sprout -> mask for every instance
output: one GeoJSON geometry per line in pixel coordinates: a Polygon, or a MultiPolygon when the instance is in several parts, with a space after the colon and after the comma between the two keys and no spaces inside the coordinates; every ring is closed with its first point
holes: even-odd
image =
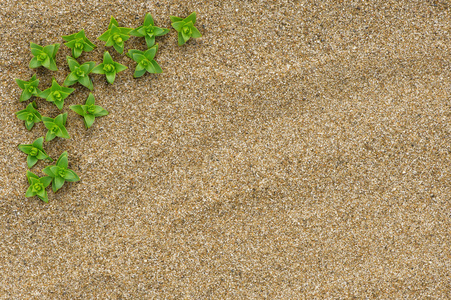
{"type": "Polygon", "coordinates": [[[133,30],[133,28],[119,27],[118,23],[112,15],[110,21],[107,31],[102,34],[98,39],[105,42],[107,47],[113,46],[118,53],[122,54],[124,50],[124,42],[130,38],[129,32],[133,30]]]}
{"type": "Polygon", "coordinates": [[[135,78],[140,77],[147,72],[152,73],[162,73],[162,69],[154,59],[155,56],[158,49],[158,44],[157,44],[146,51],[141,51],[133,49],[129,51],[127,55],[131,58],[138,63],[135,70],[134,75],[135,78]]]}
{"type": "Polygon", "coordinates": [[[81,65],[73,58],[67,55],[67,61],[71,72],[66,78],[63,85],[70,86],[78,82],[89,89],[93,91],[93,85],[92,81],[88,75],[90,74],[95,65],[95,62],[86,62],[81,65]]]}
{"type": "Polygon", "coordinates": [[[59,137],[69,139],[70,137],[65,127],[67,117],[67,113],[66,113],[58,115],[56,118],[53,119],[48,117],[42,117],[42,120],[45,126],[48,130],[46,136],[46,141],[49,141],[53,139],[58,136],[59,137]]]}
{"type": "Polygon", "coordinates": [[[177,17],[173,16],[169,16],[172,22],[172,26],[178,33],[178,45],[180,46],[184,44],[191,38],[198,38],[202,36],[200,32],[198,30],[194,25],[196,21],[196,13],[194,12],[188,16],[188,17],[184,19],[177,17]]]}
{"type": "Polygon", "coordinates": [[[40,113],[36,110],[37,106],[35,102],[33,100],[33,102],[27,105],[26,109],[16,112],[16,116],[21,120],[25,121],[25,125],[28,130],[31,130],[35,123],[41,122],[42,118],[42,117],[40,113]]]}
{"type": "Polygon", "coordinates": [[[85,103],[85,105],[73,105],[69,108],[78,114],[84,117],[84,123],[86,127],[86,128],[90,128],[95,120],[96,117],[99,117],[108,115],[109,113],[104,109],[101,106],[95,105],[95,101],[94,96],[90,93],[85,103]]]}
{"type": "Polygon", "coordinates": [[[82,30],[77,33],[75,33],[71,35],[62,36],[62,38],[68,43],[65,43],[66,46],[72,49],[72,55],[74,58],[78,58],[82,53],[83,51],[87,52],[91,51],[96,47],[85,35],[85,34],[84,30],[82,30]]]}
{"type": "Polygon", "coordinates": [[[34,56],[30,62],[29,65],[30,68],[37,68],[42,66],[53,71],[57,71],[58,69],[55,61],[55,57],[60,45],[61,44],[57,43],[43,47],[34,43],[30,44],[31,51],[34,56]]]}
{"type": "Polygon", "coordinates": [[[101,74],[105,74],[106,76],[107,81],[111,84],[113,84],[117,73],[127,69],[127,67],[119,63],[113,61],[113,60],[111,56],[108,51],[105,51],[103,59],[103,63],[102,63],[98,65],[91,71],[92,73],[101,74]]]}
{"type": "Polygon", "coordinates": [[[36,196],[46,203],[48,203],[48,195],[46,190],[44,189],[52,182],[52,178],[49,176],[40,177],[28,170],[26,175],[28,180],[29,185],[30,185],[26,192],[25,196],[27,197],[31,197],[36,196]]]}
{"type": "Polygon", "coordinates": [[[68,97],[75,89],[60,86],[54,78],[53,77],[51,87],[43,91],[39,94],[39,97],[43,98],[50,102],[53,102],[58,108],[58,109],[62,110],[64,103],[64,99],[68,97]]]}
{"type": "Polygon", "coordinates": [[[68,168],[68,156],[67,152],[62,153],[58,159],[55,165],[44,168],[43,172],[53,179],[52,182],[52,188],[53,192],[57,192],[63,185],[65,181],[70,182],[75,182],[80,180],[77,174],[72,170],[68,168]]]}
{"type": "Polygon", "coordinates": [[[23,90],[20,97],[20,101],[22,102],[28,100],[33,96],[37,96],[41,92],[38,88],[39,81],[36,77],[36,74],[34,74],[29,81],[24,81],[19,79],[15,79],[19,87],[23,90]]]}
{"type": "Polygon", "coordinates": [[[148,48],[152,47],[155,43],[155,37],[157,36],[161,36],[165,35],[169,33],[169,29],[163,28],[161,28],[154,26],[154,21],[152,17],[149,13],[146,13],[146,14],[143,25],[138,27],[130,32],[130,36],[131,35],[139,37],[145,37],[146,43],[148,48]]]}
{"type": "Polygon", "coordinates": [[[54,160],[51,157],[47,155],[43,148],[43,143],[44,139],[45,138],[41,137],[37,139],[31,144],[21,144],[18,146],[19,150],[20,150],[25,153],[28,154],[27,159],[27,164],[28,168],[32,168],[38,161],[39,160],[44,160],[44,159],[52,161],[54,160]]]}

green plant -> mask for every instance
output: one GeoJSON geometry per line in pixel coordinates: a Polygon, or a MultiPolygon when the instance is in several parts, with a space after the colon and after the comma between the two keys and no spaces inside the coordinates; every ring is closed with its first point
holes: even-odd
{"type": "Polygon", "coordinates": [[[104,54],[103,59],[103,63],[102,63],[98,65],[91,71],[92,73],[101,74],[105,74],[106,76],[107,81],[111,84],[113,84],[117,73],[127,69],[127,67],[119,63],[113,61],[112,57],[111,56],[108,51],[105,51],[104,54]]]}
{"type": "Polygon", "coordinates": [[[98,39],[105,42],[107,47],[113,46],[118,53],[122,54],[124,50],[124,42],[130,38],[129,32],[133,30],[133,28],[119,27],[118,23],[112,15],[110,21],[107,31],[102,34],[98,39]]]}
{"type": "Polygon", "coordinates": [[[55,138],[55,137],[59,137],[69,139],[70,137],[65,127],[66,122],[67,118],[67,113],[64,113],[59,115],[53,119],[49,117],[42,117],[42,120],[45,126],[48,130],[46,136],[46,141],[49,141],[55,138]]]}
{"type": "Polygon", "coordinates": [[[155,37],[158,36],[162,36],[168,33],[169,33],[169,29],[163,28],[161,28],[154,26],[154,21],[152,17],[149,13],[146,13],[143,25],[138,27],[130,32],[130,36],[131,35],[138,37],[145,37],[146,43],[148,48],[152,47],[155,43],[155,37]]]}
{"type": "Polygon", "coordinates": [[[61,44],[57,43],[43,47],[34,43],[30,44],[31,51],[34,56],[30,62],[29,65],[30,68],[37,68],[43,66],[53,71],[57,71],[58,69],[55,61],[55,57],[60,45],[61,44]]]}
{"type": "Polygon", "coordinates": [[[41,200],[47,203],[48,203],[48,195],[46,189],[47,185],[48,187],[52,181],[52,179],[50,176],[46,176],[40,177],[30,171],[27,170],[27,174],[26,174],[28,181],[29,185],[30,185],[26,192],[25,196],[28,197],[38,196],[41,200]]]}
{"type": "Polygon", "coordinates": [[[72,49],[72,55],[74,58],[78,58],[82,53],[83,51],[87,52],[91,51],[96,47],[85,35],[84,29],[75,34],[63,36],[61,37],[68,43],[65,43],[66,46],[72,49]]]}
{"type": "Polygon", "coordinates": [[[31,130],[35,123],[41,122],[42,118],[42,117],[40,113],[36,110],[37,106],[35,102],[33,101],[33,102],[28,104],[26,108],[26,109],[16,112],[16,116],[21,120],[25,121],[25,125],[28,130],[31,130]]]}
{"type": "Polygon", "coordinates": [[[174,16],[170,16],[170,17],[172,24],[171,24],[174,29],[178,32],[178,45],[180,46],[184,44],[191,38],[198,38],[202,36],[200,32],[198,30],[194,25],[196,21],[196,13],[194,12],[184,19],[174,16]]]}
{"type": "Polygon", "coordinates": [[[41,137],[37,139],[31,144],[21,144],[18,146],[19,150],[20,150],[25,153],[28,154],[27,159],[27,164],[28,168],[32,168],[38,161],[38,160],[42,160],[46,159],[52,161],[54,160],[51,157],[47,155],[43,148],[43,143],[44,139],[45,138],[41,137]]]}
{"type": "Polygon", "coordinates": [[[128,56],[138,63],[135,69],[134,78],[141,77],[146,71],[150,73],[162,73],[162,69],[154,59],[155,56],[158,49],[158,44],[145,51],[141,51],[133,49],[129,50],[127,56],[128,56]]]}
{"type": "Polygon", "coordinates": [[[88,75],[92,70],[95,66],[95,62],[86,62],[81,65],[73,58],[67,55],[67,61],[71,72],[66,78],[63,85],[70,86],[78,82],[89,89],[93,91],[93,85],[92,81],[88,75]]]}
{"type": "Polygon", "coordinates": [[[53,192],[55,192],[62,187],[65,181],[71,182],[75,182],[80,180],[77,174],[72,170],[68,168],[68,156],[67,151],[61,154],[56,163],[56,165],[46,167],[43,170],[44,173],[53,179],[52,182],[52,188],[53,192]]]}
{"type": "Polygon", "coordinates": [[[64,103],[64,99],[66,99],[75,89],[60,86],[55,79],[56,78],[53,78],[51,87],[43,91],[38,96],[45,99],[49,102],[53,102],[58,108],[58,109],[62,110],[64,103]]]}
{"type": "Polygon", "coordinates": [[[25,101],[29,99],[33,96],[38,96],[38,95],[41,91],[38,89],[39,79],[36,78],[36,74],[34,74],[29,81],[24,81],[16,78],[15,80],[19,87],[23,90],[21,94],[20,99],[21,102],[25,101]]]}
{"type": "Polygon", "coordinates": [[[109,113],[104,109],[101,106],[95,105],[95,99],[92,93],[90,93],[85,103],[85,105],[74,105],[70,106],[71,111],[72,110],[83,117],[85,126],[89,129],[92,125],[94,122],[96,117],[99,117],[108,115],[109,113]]]}

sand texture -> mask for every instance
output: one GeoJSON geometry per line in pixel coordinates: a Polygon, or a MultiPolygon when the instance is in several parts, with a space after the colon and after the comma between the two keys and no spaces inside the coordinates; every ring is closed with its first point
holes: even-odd
{"type": "MultiPolygon", "coordinates": [[[[0,10],[0,299],[419,299],[451,299],[451,4],[448,0],[398,1],[246,1],[242,0],[70,1],[24,1],[2,0],[0,10]],[[15,114],[31,101],[19,102],[21,91],[13,78],[27,80],[36,72],[40,89],[48,88],[53,76],[61,84],[70,71],[65,59],[71,50],[62,44],[56,58],[59,70],[29,69],[30,41],[42,45],[64,42],[61,37],[82,30],[98,47],[77,60],[101,62],[104,50],[130,69],[118,74],[113,85],[108,84],[103,75],[93,74],[95,102],[111,112],[86,131],[81,117],[68,109],[70,105],[84,103],[90,91],[77,83],[73,94],[67,98],[62,112],[68,112],[67,129],[72,139],[57,138],[43,145],[53,159],[68,150],[70,168],[79,174],[81,182],[65,184],[56,194],[48,188],[50,203],[27,197],[26,155],[16,148],[46,134],[42,121],[29,132],[15,114]],[[170,15],[185,17],[197,11],[197,27],[204,36],[179,47],[175,30],[157,40],[160,48],[155,58],[165,73],[132,79],[136,63],[95,38],[105,32],[112,14],[122,27],[140,27],[147,12],[152,14],[157,26],[171,29],[170,15]]],[[[40,114],[55,118],[60,112],[55,105],[37,97],[40,114]]],[[[125,49],[147,49],[143,38],[133,37],[125,43],[125,49]]],[[[40,160],[31,170],[40,176],[48,163],[40,160]]]]}

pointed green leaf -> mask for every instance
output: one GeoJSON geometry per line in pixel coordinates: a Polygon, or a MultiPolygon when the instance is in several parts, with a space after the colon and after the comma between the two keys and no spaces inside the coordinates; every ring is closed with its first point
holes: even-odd
{"type": "Polygon", "coordinates": [[[191,37],[193,38],[197,38],[202,37],[201,33],[199,32],[197,28],[193,26],[192,29],[192,33],[191,37]]]}
{"type": "Polygon", "coordinates": [[[146,13],[144,21],[144,26],[148,26],[150,25],[154,26],[154,21],[151,15],[152,14],[146,13]]]}
{"type": "Polygon", "coordinates": [[[178,32],[180,32],[182,28],[185,24],[185,22],[183,21],[177,21],[179,22],[175,22],[171,24],[174,29],[178,32]]]}
{"type": "Polygon", "coordinates": [[[91,73],[100,74],[105,74],[105,71],[103,70],[104,64],[102,63],[98,65],[92,69],[91,73]]]}
{"type": "Polygon", "coordinates": [[[51,177],[55,177],[56,175],[56,173],[55,175],[51,168],[55,166],[48,166],[46,167],[42,170],[42,172],[51,177]]]}
{"type": "Polygon", "coordinates": [[[41,150],[38,150],[38,153],[36,157],[37,159],[42,160],[46,159],[48,156],[49,155],[45,154],[45,152],[41,150]]]}
{"type": "Polygon", "coordinates": [[[50,131],[47,131],[46,137],[46,141],[50,141],[54,139],[54,138],[57,136],[50,131]]]}
{"type": "Polygon", "coordinates": [[[88,76],[83,77],[79,78],[78,82],[89,89],[89,90],[93,90],[93,84],[91,80],[88,76]]]}
{"type": "Polygon", "coordinates": [[[55,46],[53,45],[48,45],[43,48],[43,52],[47,54],[48,56],[53,57],[53,54],[55,46]]]}
{"type": "Polygon", "coordinates": [[[86,128],[90,129],[89,128],[91,127],[95,120],[95,117],[94,116],[90,114],[86,114],[84,117],[85,124],[86,128]]]}
{"type": "Polygon", "coordinates": [[[40,182],[44,185],[45,189],[48,185],[49,186],[53,179],[51,176],[44,176],[40,178],[39,177],[40,182]]]}
{"type": "Polygon", "coordinates": [[[114,61],[114,65],[116,69],[116,73],[118,73],[127,69],[128,69],[128,67],[119,63],[115,62],[114,61]]]}
{"type": "Polygon", "coordinates": [[[80,66],[80,64],[73,58],[69,56],[66,57],[67,61],[67,62],[71,71],[73,71],[75,68],[80,66]]]}
{"type": "Polygon", "coordinates": [[[116,72],[111,72],[113,73],[108,73],[104,74],[106,75],[107,82],[111,84],[113,84],[116,76],[116,72]]]}
{"type": "Polygon", "coordinates": [[[70,108],[72,110],[76,113],[82,116],[86,115],[85,114],[81,106],[82,105],[71,105],[70,108]]]}
{"type": "Polygon", "coordinates": [[[158,63],[154,60],[151,61],[151,62],[155,71],[155,73],[157,73],[158,74],[163,72],[161,68],[158,63]]]}
{"type": "Polygon", "coordinates": [[[108,28],[109,29],[114,25],[118,27],[119,27],[118,23],[114,17],[112,16],[111,15],[110,22],[108,28]]]}
{"type": "Polygon", "coordinates": [[[28,168],[31,168],[37,163],[38,159],[36,157],[28,155],[27,158],[27,162],[28,168]]]}
{"type": "Polygon", "coordinates": [[[36,57],[33,57],[29,64],[29,68],[37,68],[41,66],[42,65],[40,61],[38,61],[36,57]]]}
{"type": "Polygon", "coordinates": [[[147,35],[145,35],[145,39],[147,47],[149,47],[149,48],[153,46],[155,43],[155,38],[154,36],[150,37],[147,35]]]}
{"type": "Polygon", "coordinates": [[[116,51],[121,54],[123,53],[124,49],[124,42],[119,43],[121,44],[114,44],[113,46],[116,51]]]}
{"type": "Polygon", "coordinates": [[[178,17],[174,16],[170,16],[171,23],[172,22],[178,22],[183,20],[183,18],[178,17]]]}
{"type": "Polygon", "coordinates": [[[113,64],[114,61],[113,60],[111,56],[108,51],[105,51],[103,57],[103,63],[106,64],[113,64]]]}
{"type": "Polygon", "coordinates": [[[27,154],[30,154],[30,152],[33,146],[29,145],[22,144],[18,146],[19,150],[27,154]]]}
{"type": "Polygon", "coordinates": [[[25,84],[29,82],[25,81],[24,81],[16,78],[15,80],[18,85],[22,90],[25,89],[25,84]]]}
{"type": "Polygon", "coordinates": [[[38,138],[32,143],[32,146],[42,150],[43,148],[43,144],[44,138],[42,137],[38,138]]]}
{"type": "Polygon", "coordinates": [[[64,127],[60,127],[60,137],[68,139],[70,139],[70,137],[65,127],[63,126],[64,127]]]}
{"type": "Polygon", "coordinates": [[[33,187],[31,186],[29,186],[26,192],[25,197],[32,197],[36,195],[33,191],[33,187]]]}
{"type": "Polygon", "coordinates": [[[100,106],[95,105],[95,109],[93,114],[95,117],[99,117],[108,115],[109,114],[108,111],[107,111],[100,106]]]}
{"type": "Polygon", "coordinates": [[[53,58],[49,58],[49,61],[50,63],[48,68],[53,71],[57,71],[58,70],[55,60],[53,58]]]}
{"type": "Polygon", "coordinates": [[[56,163],[57,166],[64,169],[67,169],[68,165],[68,156],[67,152],[63,152],[58,159],[56,163]]]}
{"type": "Polygon", "coordinates": [[[186,42],[183,37],[181,32],[178,32],[178,45],[181,46],[185,44],[186,42]]]}
{"type": "Polygon", "coordinates": [[[63,185],[65,181],[62,177],[57,176],[53,178],[53,185],[52,187],[54,192],[55,192],[60,189],[63,185]]]}

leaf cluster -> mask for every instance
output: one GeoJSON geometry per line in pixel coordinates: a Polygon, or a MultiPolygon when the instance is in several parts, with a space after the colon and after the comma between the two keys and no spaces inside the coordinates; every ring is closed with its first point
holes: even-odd
{"type": "Polygon", "coordinates": [[[30,68],[37,68],[42,66],[53,71],[57,71],[58,69],[55,61],[55,57],[60,45],[61,44],[57,43],[43,47],[34,43],[30,43],[31,52],[34,56],[30,62],[29,65],[30,68]]]}
{"type": "Polygon", "coordinates": [[[96,117],[99,117],[108,115],[109,113],[104,109],[101,106],[95,105],[95,99],[92,93],[90,93],[85,103],[85,105],[74,105],[70,106],[71,111],[72,110],[83,117],[85,126],[88,130],[91,127],[94,122],[96,117]]]}
{"type": "Polygon", "coordinates": [[[138,37],[145,37],[146,43],[148,48],[152,47],[155,43],[155,37],[160,36],[167,35],[165,34],[169,33],[169,29],[163,28],[158,27],[154,25],[154,21],[151,15],[152,14],[146,13],[143,25],[140,26],[130,32],[130,36],[131,35],[138,37]]]}
{"type": "Polygon", "coordinates": [[[138,63],[135,69],[134,78],[140,77],[146,73],[144,72],[155,73],[162,73],[162,70],[158,63],[154,59],[154,58],[158,49],[158,44],[145,51],[141,51],[134,49],[129,50],[127,56],[128,56],[138,63]]]}
{"type": "Polygon", "coordinates": [[[62,110],[64,103],[64,99],[66,99],[74,90],[75,89],[60,86],[55,79],[56,78],[53,78],[51,87],[43,91],[39,94],[39,97],[43,98],[50,102],[54,103],[58,108],[58,109],[62,110]]]}
{"type": "Polygon", "coordinates": [[[172,26],[178,33],[178,45],[180,46],[184,44],[191,38],[198,38],[202,36],[200,32],[198,30],[194,25],[196,21],[196,13],[194,12],[184,19],[174,16],[170,16],[170,18],[172,22],[172,26]]]}
{"type": "Polygon", "coordinates": [[[32,168],[38,161],[39,160],[44,160],[44,159],[52,161],[54,160],[45,152],[43,148],[43,143],[44,139],[45,138],[41,137],[37,139],[31,144],[22,144],[18,146],[19,150],[27,154],[28,154],[27,159],[27,164],[28,168],[32,168]]]}
{"type": "Polygon", "coordinates": [[[33,102],[28,104],[26,108],[17,112],[16,113],[17,118],[21,120],[25,121],[25,125],[28,130],[31,130],[35,123],[41,122],[42,118],[42,117],[40,113],[36,110],[37,106],[35,102],[33,101],[33,102]]]}
{"type": "Polygon", "coordinates": [[[91,62],[86,62],[81,65],[73,58],[67,55],[67,61],[71,72],[66,78],[63,85],[70,86],[78,82],[82,85],[86,87],[90,90],[93,90],[93,84],[91,78],[87,75],[91,73],[91,72],[95,66],[95,62],[89,61],[91,62]]]}
{"type": "Polygon", "coordinates": [[[57,192],[63,185],[65,181],[70,182],[75,182],[80,180],[77,174],[72,170],[68,168],[68,156],[67,151],[61,154],[56,163],[56,165],[50,166],[45,167],[42,171],[52,179],[52,188],[53,192],[57,192]]]}
{"type": "Polygon", "coordinates": [[[48,203],[48,195],[46,189],[47,185],[48,187],[52,181],[52,179],[50,176],[46,176],[40,177],[30,171],[27,170],[27,174],[26,175],[28,180],[29,186],[29,187],[26,192],[25,196],[28,197],[38,196],[41,200],[47,203],[48,203]]]}
{"type": "Polygon", "coordinates": [[[92,73],[101,74],[105,74],[106,76],[107,81],[111,84],[113,84],[117,73],[118,73],[127,69],[128,67],[119,63],[114,61],[108,51],[107,50],[104,54],[103,58],[103,62],[92,69],[92,73]]]}
{"type": "Polygon", "coordinates": [[[46,117],[42,117],[42,120],[45,126],[48,130],[46,136],[46,141],[48,141],[52,140],[56,137],[67,138],[65,139],[70,139],[70,137],[65,127],[66,122],[67,118],[67,113],[64,113],[59,115],[53,119],[54,118],[46,117]]]}
{"type": "Polygon", "coordinates": [[[115,18],[112,15],[110,21],[107,31],[102,34],[98,39],[105,42],[107,47],[112,46],[118,53],[122,54],[124,50],[124,42],[128,40],[130,37],[129,33],[133,30],[133,28],[119,27],[119,25],[115,18]]]}
{"type": "Polygon", "coordinates": [[[83,28],[82,30],[77,33],[75,33],[71,35],[62,36],[62,38],[68,42],[64,44],[68,47],[72,49],[72,55],[74,58],[78,58],[82,53],[83,51],[88,52],[93,50],[96,46],[96,45],[91,42],[86,36],[83,28]]]}
{"type": "Polygon", "coordinates": [[[23,90],[20,97],[20,102],[22,102],[28,100],[33,96],[38,96],[38,95],[41,91],[38,89],[39,79],[36,78],[36,74],[34,74],[29,81],[24,81],[16,78],[15,80],[19,87],[23,90]]]}

